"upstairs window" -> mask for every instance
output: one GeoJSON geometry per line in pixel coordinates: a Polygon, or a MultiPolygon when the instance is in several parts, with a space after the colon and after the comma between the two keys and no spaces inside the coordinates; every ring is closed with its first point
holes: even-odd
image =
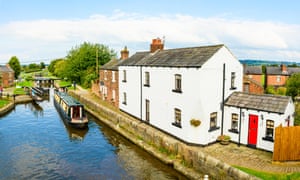
{"type": "Polygon", "coordinates": [[[104,80],[107,80],[107,70],[105,70],[104,73],[104,80]]]}
{"type": "Polygon", "coordinates": [[[174,92],[182,93],[182,78],[180,74],[175,74],[175,89],[173,89],[173,93],[174,92]]]}
{"type": "Polygon", "coordinates": [[[150,76],[149,72],[145,72],[145,81],[144,86],[145,86],[149,87],[150,85],[150,76]]]}
{"type": "Polygon", "coordinates": [[[235,72],[231,72],[231,88],[229,89],[236,89],[235,84],[236,73],[235,72]]]}
{"type": "Polygon", "coordinates": [[[277,83],[281,82],[281,76],[279,75],[277,76],[276,77],[276,81],[277,83]]]}
{"type": "Polygon", "coordinates": [[[126,82],[127,81],[126,77],[127,79],[126,74],[126,70],[123,70],[123,78],[122,82],[126,82]]]}
{"type": "Polygon", "coordinates": [[[174,122],[171,124],[178,127],[181,128],[181,110],[176,108],[174,110],[174,122]]]}
{"type": "Polygon", "coordinates": [[[112,82],[113,82],[117,81],[115,79],[115,71],[112,71],[112,82]]]}

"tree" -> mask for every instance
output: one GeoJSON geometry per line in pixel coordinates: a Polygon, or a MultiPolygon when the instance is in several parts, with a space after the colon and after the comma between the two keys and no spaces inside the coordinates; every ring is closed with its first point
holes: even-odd
{"type": "Polygon", "coordinates": [[[15,56],[13,56],[9,61],[9,63],[8,63],[10,66],[14,71],[15,79],[17,79],[21,72],[21,66],[19,61],[17,57],[15,56]]]}
{"type": "Polygon", "coordinates": [[[86,87],[90,87],[91,80],[93,80],[97,78],[97,74],[96,70],[98,69],[100,65],[102,65],[108,62],[112,57],[116,56],[116,55],[113,50],[110,50],[107,46],[99,44],[93,44],[86,42],[84,42],[84,43],[70,50],[66,58],[66,65],[65,70],[64,68],[65,73],[62,73],[66,76],[61,78],[68,78],[68,79],[86,87]],[[96,57],[97,55],[98,60],[97,62],[96,57]],[[97,64],[98,66],[96,69],[97,64]]]}
{"type": "Polygon", "coordinates": [[[292,96],[293,100],[297,95],[300,95],[300,73],[296,73],[294,74],[287,80],[286,87],[287,88],[286,93],[287,95],[292,96]]]}
{"type": "Polygon", "coordinates": [[[55,69],[56,62],[57,64],[59,61],[63,61],[65,59],[54,59],[56,60],[52,60],[49,65],[48,67],[48,71],[52,73],[54,73],[55,69]]]}

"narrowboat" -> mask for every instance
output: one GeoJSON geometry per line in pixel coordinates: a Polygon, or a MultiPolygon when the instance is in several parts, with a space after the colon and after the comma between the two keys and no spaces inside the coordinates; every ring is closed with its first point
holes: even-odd
{"type": "Polygon", "coordinates": [[[85,114],[84,107],[81,103],[69,95],[65,92],[61,92],[57,90],[54,90],[54,104],[56,108],[67,125],[69,125],[75,128],[87,128],[88,124],[88,120],[85,114]]]}

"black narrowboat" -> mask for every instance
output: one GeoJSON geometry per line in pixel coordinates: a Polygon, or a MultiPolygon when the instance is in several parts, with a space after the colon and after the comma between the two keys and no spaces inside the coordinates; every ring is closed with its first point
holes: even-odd
{"type": "Polygon", "coordinates": [[[61,92],[57,90],[54,90],[54,104],[56,108],[67,125],[69,125],[75,128],[80,128],[80,129],[89,127],[88,126],[88,120],[85,114],[84,107],[81,103],[69,95],[65,92],[61,92]]]}

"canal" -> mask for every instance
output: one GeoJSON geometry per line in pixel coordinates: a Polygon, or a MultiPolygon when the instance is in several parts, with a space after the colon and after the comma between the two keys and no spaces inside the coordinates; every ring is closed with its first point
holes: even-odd
{"type": "Polygon", "coordinates": [[[162,163],[134,145],[89,114],[89,128],[85,130],[80,130],[72,129],[66,126],[60,117],[53,104],[52,91],[51,92],[50,98],[36,104],[31,103],[17,105],[14,110],[4,116],[0,117],[0,179],[105,179],[113,180],[118,179],[145,179],[149,180],[166,179],[170,180],[187,178],[178,173],[170,167],[162,163]]]}

